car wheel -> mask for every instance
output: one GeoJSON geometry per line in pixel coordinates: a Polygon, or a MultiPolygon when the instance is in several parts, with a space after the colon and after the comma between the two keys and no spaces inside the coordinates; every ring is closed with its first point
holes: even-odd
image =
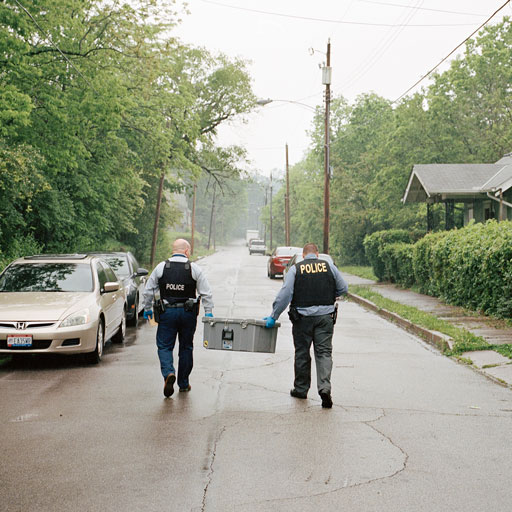
{"type": "Polygon", "coordinates": [[[139,323],[139,311],[138,313],[139,303],[138,296],[136,296],[134,303],[134,313],[132,318],[130,319],[129,324],[134,327],[137,328],[139,323]]]}
{"type": "Polygon", "coordinates": [[[95,348],[93,352],[86,354],[88,362],[92,364],[97,364],[101,361],[103,353],[104,345],[104,329],[103,322],[100,318],[98,325],[97,335],[95,348]]]}
{"type": "Polygon", "coordinates": [[[271,279],[275,279],[276,277],[276,275],[272,273],[269,273],[270,280],[271,279]]]}
{"type": "Polygon", "coordinates": [[[116,333],[112,338],[112,342],[117,343],[123,343],[125,337],[126,331],[126,309],[127,308],[123,307],[123,312],[119,329],[116,333]]]}

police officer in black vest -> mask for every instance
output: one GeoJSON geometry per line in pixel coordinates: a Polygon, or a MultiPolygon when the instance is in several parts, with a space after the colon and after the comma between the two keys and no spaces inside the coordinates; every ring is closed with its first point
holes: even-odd
{"type": "Polygon", "coordinates": [[[280,315],[291,302],[289,314],[293,327],[292,331],[295,349],[295,358],[294,369],[295,373],[294,386],[290,393],[292,397],[306,399],[311,383],[311,363],[310,348],[313,343],[316,367],[318,391],[324,408],[332,408],[331,388],[332,356],[332,338],[336,312],[335,305],[336,298],[347,292],[349,288],[335,265],[329,261],[319,259],[318,247],[314,244],[308,242],[303,249],[303,260],[291,267],[287,273],[282,287],[275,299],[271,316],[265,318],[267,328],[272,328],[280,315]]]}
{"type": "Polygon", "coordinates": [[[193,366],[193,341],[199,309],[198,293],[202,301],[206,316],[212,317],[213,302],[210,287],[200,267],[196,264],[189,261],[190,253],[190,245],[185,239],[178,239],[174,242],[172,257],[156,266],[146,284],[144,294],[144,319],[153,318],[153,308],[155,308],[155,317],[158,321],[157,338],[157,346],[161,369],[164,380],[164,396],[169,397],[173,394],[176,374],[173,362],[173,352],[177,335],[179,340],[178,385],[180,393],[190,391],[189,377],[193,366]],[[157,290],[160,294],[160,301],[153,302],[157,290]]]}

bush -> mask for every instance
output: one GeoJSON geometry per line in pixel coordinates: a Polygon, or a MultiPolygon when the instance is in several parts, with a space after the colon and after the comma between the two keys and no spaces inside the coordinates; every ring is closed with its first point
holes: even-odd
{"type": "Polygon", "coordinates": [[[0,272],[12,261],[20,257],[37,254],[42,252],[42,247],[31,236],[27,235],[28,236],[21,236],[13,239],[10,244],[8,252],[4,253],[0,252],[0,272]]]}
{"type": "Polygon", "coordinates": [[[497,222],[493,220],[486,223],[472,223],[462,229],[428,234],[413,245],[403,241],[397,242],[396,238],[407,238],[409,233],[399,230],[381,231],[366,237],[364,244],[368,257],[379,280],[387,280],[409,287],[416,283],[422,293],[437,296],[450,303],[502,318],[512,318],[512,226],[512,222],[497,222]]]}
{"type": "Polygon", "coordinates": [[[383,249],[386,245],[398,242],[411,243],[412,239],[410,234],[407,230],[394,229],[390,230],[378,231],[365,237],[363,245],[364,244],[366,256],[371,265],[376,276],[381,281],[386,279],[386,268],[381,254],[383,249]]]}
{"type": "Polygon", "coordinates": [[[415,283],[413,265],[413,244],[409,244],[400,242],[385,245],[381,250],[381,258],[383,262],[385,271],[384,272],[385,279],[401,285],[405,287],[410,287],[415,283]]]}
{"type": "Polygon", "coordinates": [[[432,251],[431,265],[433,269],[437,295],[454,304],[477,310],[500,317],[512,317],[512,291],[510,285],[512,274],[512,223],[489,221],[485,224],[472,224],[463,229],[450,232],[435,245],[432,251]]]}
{"type": "Polygon", "coordinates": [[[423,293],[431,295],[436,295],[436,282],[433,275],[432,263],[432,253],[433,249],[440,239],[446,236],[449,232],[438,232],[428,234],[420,240],[414,244],[413,251],[413,265],[414,279],[420,290],[423,293]]]}

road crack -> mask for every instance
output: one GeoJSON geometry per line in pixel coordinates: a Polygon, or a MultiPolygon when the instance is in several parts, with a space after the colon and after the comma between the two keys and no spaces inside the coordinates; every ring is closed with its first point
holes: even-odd
{"type": "MultiPolygon", "coordinates": [[[[360,422],[375,431],[377,434],[385,439],[403,455],[403,461],[401,467],[390,474],[370,479],[363,482],[350,484],[348,479],[345,479],[342,486],[331,490],[288,497],[279,498],[241,503],[240,505],[266,504],[287,502],[307,498],[317,497],[331,495],[342,491],[345,489],[361,487],[380,481],[391,479],[404,472],[407,468],[409,457],[408,453],[398,445],[387,435],[372,424],[387,416],[385,409],[380,408],[380,415],[374,419],[360,422]]],[[[325,482],[327,486],[331,479],[332,474],[325,482]]],[[[310,480],[309,476],[306,481],[310,480]]]]}
{"type": "Polygon", "coordinates": [[[404,458],[402,468],[399,469],[392,474],[385,477],[381,477],[370,480],[366,482],[354,485],[353,487],[370,484],[376,481],[393,478],[402,472],[406,470],[409,458],[409,454],[391,439],[391,437],[387,435],[372,424],[377,422],[386,417],[386,410],[382,408],[382,413],[378,418],[371,420],[362,422],[372,429],[385,439],[394,447],[401,452],[404,458]]]}
{"type": "Polygon", "coordinates": [[[207,481],[203,491],[203,496],[201,508],[201,512],[205,512],[206,508],[206,502],[208,491],[213,479],[214,473],[214,466],[217,453],[217,447],[227,427],[225,424],[217,435],[214,441],[210,459],[209,470],[207,476],[207,481]]]}

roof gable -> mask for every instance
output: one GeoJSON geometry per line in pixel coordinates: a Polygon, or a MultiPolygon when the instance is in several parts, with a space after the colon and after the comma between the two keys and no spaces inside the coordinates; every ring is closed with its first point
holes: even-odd
{"type": "Polygon", "coordinates": [[[505,191],[512,186],[512,164],[418,164],[413,167],[408,184],[402,202],[419,202],[434,196],[469,196],[483,194],[501,189],[505,191]]]}

